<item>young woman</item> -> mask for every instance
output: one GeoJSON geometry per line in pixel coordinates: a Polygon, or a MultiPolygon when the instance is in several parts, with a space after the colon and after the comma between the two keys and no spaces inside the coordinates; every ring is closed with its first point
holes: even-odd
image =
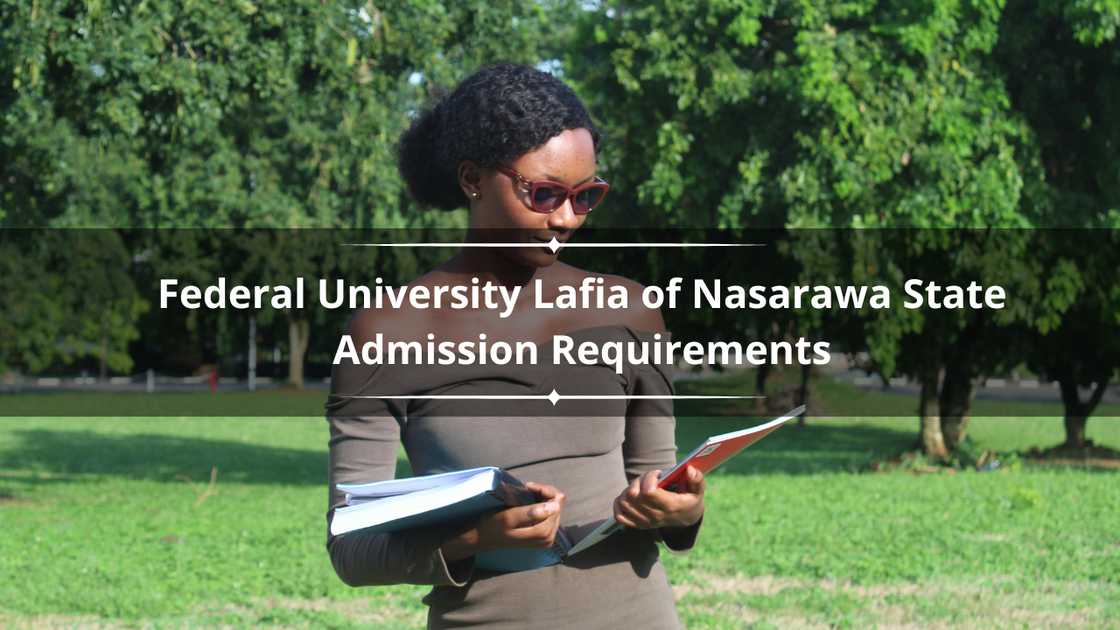
{"type": "Polygon", "coordinates": [[[444,209],[470,205],[468,241],[525,243],[505,248],[463,248],[443,264],[413,281],[410,286],[470,286],[476,282],[523,289],[510,311],[369,309],[355,314],[349,333],[357,345],[380,334],[392,340],[425,340],[430,332],[442,340],[477,339],[481,331],[491,340],[534,340],[543,351],[536,365],[476,365],[466,371],[439,366],[336,366],[327,407],[330,426],[330,512],[344,501],[334,484],[393,478],[399,445],[403,444],[415,475],[488,465],[501,466],[528,483],[540,502],[500,511],[464,525],[372,534],[358,531],[327,539],[330,556],[338,575],[350,586],[403,583],[434,585],[427,598],[429,627],[679,628],[667,577],[658,559],[658,540],[677,551],[692,547],[703,515],[704,477],[693,468],[679,493],[656,488],[657,473],[673,464],[676,453],[671,400],[642,398],[595,401],[487,401],[473,405],[457,400],[356,398],[373,395],[598,393],[644,395],[673,393],[670,374],[663,365],[628,366],[620,373],[608,364],[553,366],[544,355],[554,334],[567,334],[575,341],[649,341],[656,332],[667,337],[660,311],[640,308],[640,284],[617,276],[605,276],[607,285],[629,291],[629,309],[535,309],[538,297],[553,298],[562,286],[577,286],[591,274],[560,262],[547,241],[566,242],[605,196],[607,184],[595,175],[601,137],[575,93],[555,77],[525,66],[501,64],[478,71],[417,120],[400,140],[399,167],[411,194],[423,205],[444,209]],[[576,540],[612,513],[627,529],[560,564],[512,574],[475,568],[474,555],[497,548],[551,547],[561,526],[576,540]]]}

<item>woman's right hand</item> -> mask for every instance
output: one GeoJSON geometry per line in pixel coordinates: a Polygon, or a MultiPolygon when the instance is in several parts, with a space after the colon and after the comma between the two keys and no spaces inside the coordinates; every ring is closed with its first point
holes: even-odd
{"type": "Polygon", "coordinates": [[[528,505],[509,508],[481,517],[474,527],[445,542],[442,547],[445,558],[449,561],[459,560],[481,552],[502,548],[547,548],[553,546],[559,527],[561,512],[566,496],[554,486],[529,482],[525,486],[538,496],[540,502],[528,505]]]}

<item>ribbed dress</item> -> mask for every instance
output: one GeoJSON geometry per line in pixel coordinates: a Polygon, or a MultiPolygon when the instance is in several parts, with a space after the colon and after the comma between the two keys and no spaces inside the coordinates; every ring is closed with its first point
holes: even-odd
{"type": "MultiPolygon", "coordinates": [[[[467,395],[550,394],[672,394],[670,371],[662,365],[627,365],[620,375],[611,364],[553,366],[550,347],[542,347],[537,365],[431,366],[335,366],[327,408],[330,436],[328,525],[334,508],[345,503],[334,484],[389,479],[396,475],[398,448],[403,444],[414,474],[421,475],[481,466],[500,466],[522,480],[554,485],[567,495],[560,523],[574,542],[611,515],[613,501],[633,478],[649,470],[670,468],[677,457],[671,399],[560,400],[556,406],[546,400],[479,400],[358,398],[387,395],[467,395]]],[[[638,628],[645,630],[680,628],[672,593],[658,555],[658,541],[680,551],[693,547],[700,525],[680,530],[623,531],[558,565],[517,573],[497,573],[475,569],[470,558],[449,564],[442,556],[440,544],[454,532],[443,526],[375,534],[358,531],[335,537],[328,535],[327,547],[338,576],[350,585],[429,584],[435,588],[423,599],[429,607],[428,628],[638,628]]],[[[653,335],[621,324],[569,331],[574,341],[649,341],[653,335]]]]}

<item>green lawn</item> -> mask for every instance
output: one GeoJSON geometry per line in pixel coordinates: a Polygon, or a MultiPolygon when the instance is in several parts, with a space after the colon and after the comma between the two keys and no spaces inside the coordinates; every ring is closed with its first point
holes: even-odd
{"type": "MultiPolygon", "coordinates": [[[[709,511],[698,547],[687,555],[663,555],[689,628],[867,626],[1022,627],[1120,627],[1120,473],[1087,468],[1042,466],[1024,462],[993,473],[928,474],[866,472],[870,462],[901,452],[913,443],[916,420],[812,420],[807,427],[782,429],[710,479],[709,511]]],[[[66,419],[4,418],[0,428],[0,626],[311,626],[422,627],[421,587],[350,589],[336,579],[325,554],[325,423],[319,418],[114,418],[66,419]]],[[[1005,452],[1055,444],[1062,437],[1058,419],[976,419],[971,429],[975,447],[1005,452]]],[[[741,426],[742,420],[681,419],[678,443],[685,451],[704,435],[741,426]]],[[[1088,433],[1099,443],[1120,448],[1120,419],[1094,418],[1088,433]]]]}

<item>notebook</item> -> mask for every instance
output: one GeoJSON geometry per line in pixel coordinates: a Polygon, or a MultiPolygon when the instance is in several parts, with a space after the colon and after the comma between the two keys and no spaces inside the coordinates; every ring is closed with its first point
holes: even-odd
{"type": "MultiPolygon", "coordinates": [[[[758,441],[790,420],[804,413],[806,407],[802,405],[775,420],[753,427],[710,437],[698,446],[672,468],[661,473],[658,484],[660,488],[672,489],[682,480],[689,464],[706,474],[746,448],[758,441]]],[[[570,557],[590,547],[621,530],[623,526],[615,521],[612,516],[582,539],[567,553],[570,557]]]]}
{"type": "MultiPolygon", "coordinates": [[[[386,532],[463,521],[502,509],[539,502],[537,496],[518,479],[498,467],[481,467],[438,474],[357,484],[338,484],[336,488],[345,493],[347,506],[335,509],[330,525],[331,534],[338,535],[359,530],[386,532]]],[[[563,527],[558,532],[555,545],[548,549],[503,549],[475,554],[475,568],[502,572],[523,571],[557,564],[605,539],[623,528],[611,517],[573,546],[563,527]]],[[[671,469],[661,474],[659,487],[671,489],[681,480],[689,464],[707,473],[788,421],[802,414],[805,408],[801,406],[781,417],[761,425],[708,438],[671,469]]]]}
{"type": "Polygon", "coordinates": [[[495,469],[491,467],[480,467],[443,473],[359,484],[336,484],[339,490],[345,492],[345,497],[348,505],[365,502],[372,500],[453,485],[466,481],[481,473],[487,474],[495,469]]]}
{"type": "MultiPolygon", "coordinates": [[[[539,501],[537,495],[509,473],[497,467],[481,467],[446,473],[358,484],[337,484],[337,488],[346,494],[346,506],[335,509],[330,525],[331,534],[336,536],[355,531],[388,532],[461,521],[505,508],[531,504],[539,501]]],[[[572,545],[562,528],[557,535],[555,544],[550,549],[502,549],[475,554],[475,568],[480,569],[507,572],[528,570],[560,563],[572,545]]]]}

